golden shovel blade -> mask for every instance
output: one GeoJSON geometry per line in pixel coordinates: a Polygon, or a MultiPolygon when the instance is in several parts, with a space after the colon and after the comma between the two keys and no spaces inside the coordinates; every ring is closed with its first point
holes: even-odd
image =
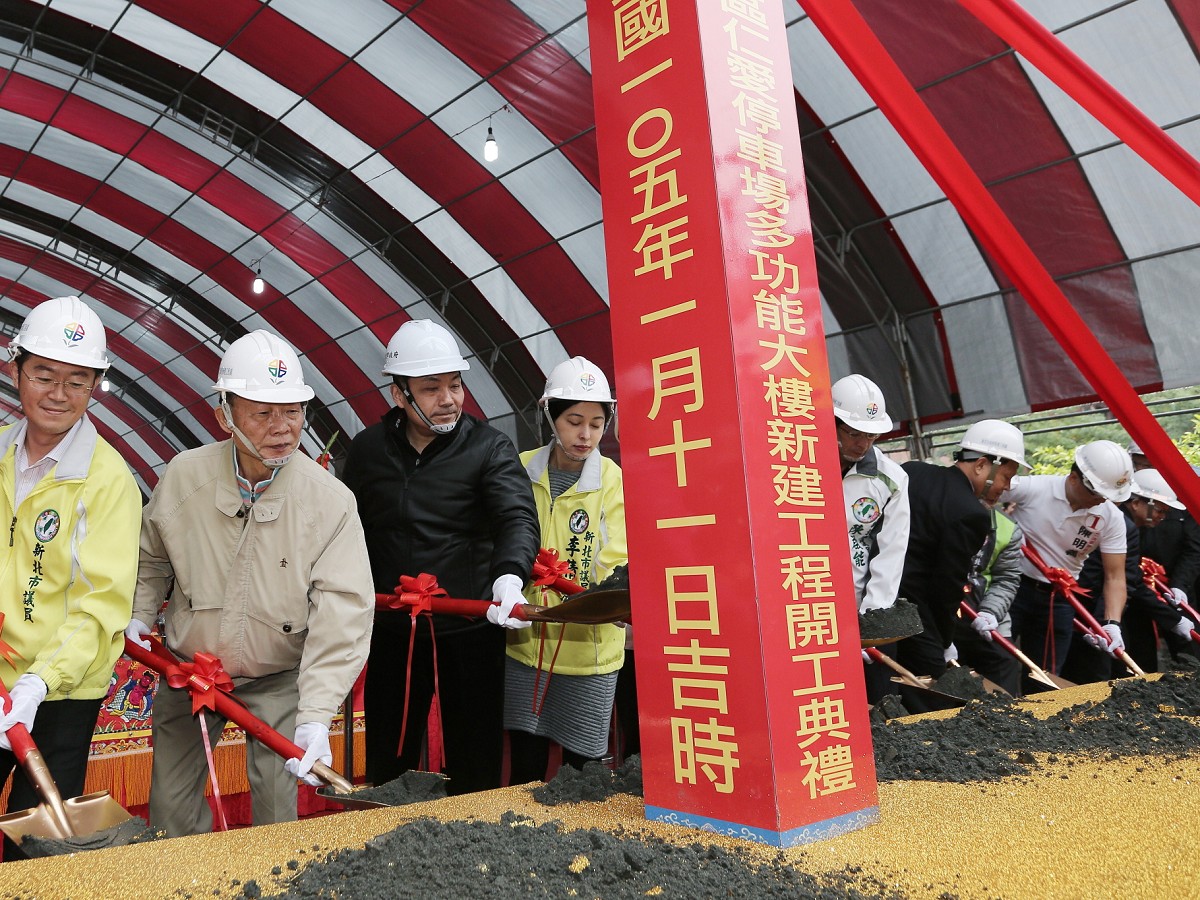
{"type": "Polygon", "coordinates": [[[101,791],[65,800],[63,804],[73,834],[64,834],[49,807],[44,803],[32,808],[0,816],[0,831],[19,846],[25,836],[30,835],[37,837],[68,841],[79,844],[80,849],[90,849],[88,842],[89,836],[116,826],[132,818],[129,812],[122,807],[107,792],[101,791]]]}

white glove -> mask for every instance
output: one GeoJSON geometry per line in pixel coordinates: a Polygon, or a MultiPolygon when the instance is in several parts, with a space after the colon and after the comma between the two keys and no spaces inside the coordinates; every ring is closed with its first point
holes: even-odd
{"type": "Polygon", "coordinates": [[[1177,635],[1186,640],[1191,640],[1191,631],[1195,628],[1195,624],[1188,616],[1183,616],[1173,629],[1177,635]]]}
{"type": "Polygon", "coordinates": [[[6,714],[0,720],[0,745],[0,749],[11,751],[12,747],[8,735],[8,730],[15,724],[21,724],[31,732],[40,703],[46,698],[47,686],[37,675],[25,674],[19,677],[9,692],[11,699],[11,703],[6,714]]]}
{"type": "Polygon", "coordinates": [[[125,629],[125,637],[146,650],[151,650],[151,644],[143,638],[153,632],[151,628],[139,619],[133,618],[125,629]]]}
{"type": "Polygon", "coordinates": [[[1116,624],[1106,624],[1101,627],[1109,639],[1106,642],[1096,635],[1089,632],[1083,635],[1083,639],[1092,647],[1104,650],[1111,656],[1115,657],[1118,650],[1124,650],[1125,646],[1120,626],[1116,624]]]}
{"type": "Polygon", "coordinates": [[[507,628],[515,629],[528,628],[532,623],[512,616],[513,608],[526,602],[521,590],[523,581],[515,575],[505,574],[496,579],[493,585],[493,605],[487,610],[486,617],[492,623],[507,628]]]}
{"type": "Polygon", "coordinates": [[[296,727],[294,742],[305,753],[302,759],[292,758],[284,761],[285,770],[293,776],[314,787],[324,783],[310,772],[313,766],[318,761],[328,766],[332,765],[333,758],[329,740],[329,728],[319,722],[308,722],[296,727]]]}
{"type": "Polygon", "coordinates": [[[1173,607],[1177,608],[1188,602],[1187,594],[1179,588],[1170,588],[1170,597],[1167,598],[1173,607]]]}
{"type": "Polygon", "coordinates": [[[944,649],[944,661],[948,664],[954,661],[958,661],[959,655],[956,644],[952,643],[944,649]]]}
{"type": "Polygon", "coordinates": [[[998,619],[991,613],[986,611],[980,610],[977,614],[975,619],[971,623],[971,627],[975,630],[986,640],[990,642],[993,640],[992,631],[998,630],[998,619]]]}

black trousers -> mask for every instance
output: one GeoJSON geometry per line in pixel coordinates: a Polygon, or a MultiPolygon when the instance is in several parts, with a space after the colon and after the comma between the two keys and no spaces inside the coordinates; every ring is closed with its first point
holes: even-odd
{"type": "MultiPolygon", "coordinates": [[[[459,794],[501,787],[503,686],[505,630],[485,622],[481,626],[439,633],[436,640],[437,668],[448,793],[459,794]]],[[[434,687],[433,647],[427,618],[419,618],[411,665],[411,679],[407,679],[410,620],[407,614],[376,616],[364,690],[367,780],[380,785],[420,765],[425,743],[426,725],[434,687]],[[406,679],[411,686],[403,752],[397,754],[401,731],[406,679]]]]}
{"type": "MultiPolygon", "coordinates": [[[[103,699],[90,700],[57,700],[44,702],[39,706],[31,736],[46,763],[50,773],[63,798],[77,797],[83,793],[91,741],[103,699]]],[[[0,785],[13,773],[13,782],[6,812],[15,812],[35,807],[40,801],[32,783],[28,780],[12,752],[0,750],[0,785]]],[[[6,838],[3,843],[5,860],[26,858],[24,854],[6,838]]]]}
{"type": "MultiPolygon", "coordinates": [[[[1023,575],[1011,608],[1013,638],[1025,654],[1047,671],[1060,675],[1072,642],[1074,609],[1065,599],[1056,598],[1051,612],[1051,594],[1047,585],[1023,575]]],[[[1027,693],[1039,690],[1037,683],[1024,676],[1023,690],[1027,693]]]]}

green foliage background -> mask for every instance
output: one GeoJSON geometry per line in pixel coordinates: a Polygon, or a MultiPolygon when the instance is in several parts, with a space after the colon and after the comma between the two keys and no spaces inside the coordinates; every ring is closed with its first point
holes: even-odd
{"type": "MultiPolygon", "coordinates": [[[[1114,420],[1104,404],[1095,403],[1064,410],[1008,417],[1003,417],[1020,427],[1026,436],[1026,456],[1035,474],[1066,474],[1072,465],[1074,449],[1081,444],[1103,439],[1111,440],[1126,448],[1131,440],[1123,427],[1114,420]]],[[[1200,465],[1200,413],[1196,410],[1200,402],[1195,386],[1146,395],[1143,399],[1191,465],[1200,465]]],[[[935,456],[948,456],[965,429],[961,428],[929,435],[935,447],[935,456]]]]}

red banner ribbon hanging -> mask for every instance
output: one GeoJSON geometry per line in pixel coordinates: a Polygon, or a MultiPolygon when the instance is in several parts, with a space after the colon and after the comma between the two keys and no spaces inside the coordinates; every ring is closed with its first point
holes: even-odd
{"type": "Polygon", "coordinates": [[[167,675],[168,684],[173,688],[185,688],[191,693],[193,714],[205,709],[217,711],[216,698],[217,692],[229,693],[233,692],[233,681],[223,668],[221,661],[216,656],[199,651],[192,662],[179,662],[178,671],[167,675]]]}

